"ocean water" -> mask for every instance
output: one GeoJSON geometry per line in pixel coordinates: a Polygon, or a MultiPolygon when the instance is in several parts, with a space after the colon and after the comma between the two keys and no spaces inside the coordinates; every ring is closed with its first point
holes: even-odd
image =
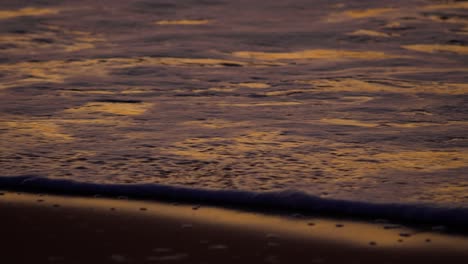
{"type": "Polygon", "coordinates": [[[188,199],[273,206],[312,208],[323,206],[333,211],[409,215],[415,217],[468,219],[468,1],[384,1],[357,0],[341,1],[309,0],[269,1],[187,0],[181,1],[120,0],[106,1],[45,1],[1,1],[0,6],[0,188],[47,190],[66,192],[94,192],[158,197],[168,195],[188,199]]]}

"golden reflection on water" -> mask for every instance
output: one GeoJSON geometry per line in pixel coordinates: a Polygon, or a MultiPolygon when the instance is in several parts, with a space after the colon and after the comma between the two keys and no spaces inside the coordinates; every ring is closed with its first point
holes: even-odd
{"type": "Polygon", "coordinates": [[[54,60],[39,62],[23,62],[11,64],[0,64],[0,70],[4,72],[10,73],[11,77],[0,83],[0,89],[4,89],[22,85],[48,82],[55,83],[63,83],[66,79],[74,77],[86,76],[101,77],[108,76],[112,70],[129,68],[139,66],[156,66],[160,65],[173,66],[198,66],[223,67],[223,64],[232,64],[243,65],[243,62],[219,59],[203,58],[182,58],[160,57],[138,57],[134,58],[117,58],[95,59],[90,59],[75,61],[54,60]]]}
{"type": "MultiPolygon", "coordinates": [[[[118,94],[118,91],[102,90],[94,90],[88,89],[86,90],[73,90],[67,91],[60,93],[63,95],[82,94],[88,94],[93,95],[91,94],[98,95],[107,95],[118,94]]],[[[124,93],[123,91],[122,93],[124,93]]]]}
{"type": "Polygon", "coordinates": [[[6,126],[9,130],[2,136],[8,137],[19,136],[27,141],[35,138],[51,140],[58,141],[69,141],[73,139],[71,135],[64,133],[62,127],[48,120],[39,120],[35,121],[27,120],[22,120],[20,121],[14,121],[0,122],[2,124],[6,126]]]}
{"type": "Polygon", "coordinates": [[[450,2],[438,4],[429,5],[424,7],[424,9],[430,10],[434,10],[453,9],[468,9],[468,2],[459,1],[456,2],[450,2]]]}
{"type": "Polygon", "coordinates": [[[454,45],[430,44],[415,44],[413,45],[403,45],[402,47],[406,49],[420,52],[431,53],[446,52],[450,52],[462,55],[467,55],[468,53],[468,46],[454,45]]]}
{"type": "MultiPolygon", "coordinates": [[[[260,151],[268,150],[273,151],[276,149],[286,149],[300,146],[301,142],[288,142],[287,139],[282,137],[279,132],[272,132],[252,131],[247,129],[242,135],[229,137],[192,138],[187,139],[183,141],[175,143],[173,148],[169,148],[168,151],[178,155],[187,156],[204,160],[220,159],[240,157],[242,153],[252,151],[260,151]]],[[[242,123],[238,125],[243,125],[242,123]]]]}
{"type": "Polygon", "coordinates": [[[85,49],[95,48],[97,44],[104,44],[106,40],[102,37],[93,35],[92,33],[79,31],[67,30],[63,28],[54,26],[46,26],[38,33],[34,32],[30,32],[19,35],[17,34],[0,34],[0,42],[11,45],[12,46],[6,46],[2,49],[11,52],[23,52],[27,49],[32,53],[37,53],[45,51],[49,49],[62,50],[65,52],[73,52],[85,49]]]}
{"type": "Polygon", "coordinates": [[[466,194],[468,193],[468,182],[463,182],[461,181],[455,184],[444,184],[446,185],[440,187],[436,186],[432,186],[432,187],[425,190],[429,193],[433,193],[434,195],[434,200],[438,202],[462,203],[465,201],[466,194]]]}
{"type": "Polygon", "coordinates": [[[67,127],[71,125],[82,125],[87,126],[94,125],[92,126],[101,125],[111,126],[116,127],[129,126],[132,124],[127,120],[123,120],[115,117],[107,116],[105,117],[85,118],[71,118],[57,119],[52,121],[61,126],[63,127],[67,127]]]}
{"type": "Polygon", "coordinates": [[[348,33],[348,35],[355,36],[367,36],[378,37],[382,37],[386,38],[394,36],[400,36],[397,34],[392,34],[392,35],[385,33],[372,30],[359,29],[350,33],[348,33]]]}
{"type": "Polygon", "coordinates": [[[387,127],[410,128],[415,128],[433,126],[442,126],[459,125],[463,125],[468,126],[468,121],[449,121],[441,123],[433,122],[414,122],[408,123],[402,122],[398,123],[394,122],[379,121],[373,122],[366,121],[366,122],[358,120],[349,119],[331,118],[324,118],[319,121],[329,124],[336,125],[352,126],[361,127],[377,127],[382,126],[387,127]]]}
{"type": "MultiPolygon", "coordinates": [[[[212,88],[197,89],[190,91],[193,93],[199,93],[216,92],[223,92],[221,93],[228,92],[232,92],[238,90],[234,87],[210,87],[212,88]]],[[[176,92],[185,93],[188,91],[181,89],[177,89],[173,91],[176,92]]]]}
{"type": "Polygon", "coordinates": [[[199,20],[163,20],[154,22],[155,24],[160,25],[203,25],[211,23],[211,20],[201,19],[199,20]]]}
{"type": "Polygon", "coordinates": [[[197,126],[212,129],[228,128],[235,127],[242,127],[251,126],[252,124],[251,122],[247,121],[236,122],[223,119],[208,119],[210,120],[198,121],[191,121],[183,122],[182,125],[193,126],[197,126]]]}
{"type": "Polygon", "coordinates": [[[386,54],[385,52],[373,51],[354,51],[338,50],[316,49],[312,50],[307,50],[291,52],[262,52],[244,51],[234,52],[233,55],[237,57],[252,59],[269,61],[282,60],[302,60],[311,59],[334,60],[351,59],[374,60],[394,58],[399,56],[386,54]]]}
{"type": "Polygon", "coordinates": [[[27,7],[29,8],[25,8],[16,10],[0,10],[0,20],[3,19],[9,19],[17,17],[28,16],[36,16],[49,15],[59,13],[59,9],[43,8],[39,8],[27,7]]]}
{"type": "Polygon", "coordinates": [[[442,15],[430,15],[426,16],[426,18],[432,21],[438,22],[439,23],[458,24],[463,25],[467,25],[468,23],[468,19],[464,17],[455,16],[451,16],[447,17],[442,15]]]}
{"type": "MultiPolygon", "coordinates": [[[[390,8],[371,8],[373,9],[350,10],[345,11],[341,12],[335,12],[329,13],[327,17],[324,20],[329,23],[340,23],[352,20],[358,20],[356,19],[362,20],[375,17],[382,17],[386,15],[388,13],[392,13],[390,12],[395,11],[398,9],[390,8]]],[[[338,8],[342,8],[343,6],[339,7],[338,5],[338,8]]]]}
{"type": "Polygon", "coordinates": [[[371,80],[367,81],[363,80],[347,78],[343,78],[341,79],[321,79],[309,81],[300,81],[300,83],[307,83],[313,85],[313,91],[332,92],[361,92],[374,93],[378,92],[395,93],[410,93],[408,94],[421,93],[448,94],[458,95],[456,94],[464,94],[468,93],[468,84],[464,83],[451,83],[429,82],[419,82],[415,83],[396,80],[393,80],[385,82],[378,82],[371,80]]]}
{"type": "Polygon", "coordinates": [[[292,106],[304,104],[301,102],[295,101],[291,101],[281,102],[273,101],[271,102],[261,102],[241,103],[232,103],[224,102],[216,104],[219,106],[230,107],[253,107],[272,106],[292,106]]]}
{"type": "Polygon", "coordinates": [[[312,91],[309,89],[289,89],[287,90],[275,91],[265,92],[264,95],[269,96],[286,96],[294,94],[302,93],[306,93],[312,91]]]}
{"type": "Polygon", "coordinates": [[[320,119],[320,121],[328,124],[339,125],[355,126],[362,127],[375,127],[379,125],[377,124],[376,124],[364,122],[357,120],[348,119],[328,118],[323,118],[325,119],[320,119]]]}
{"type": "Polygon", "coordinates": [[[254,83],[238,83],[238,85],[242,87],[253,88],[260,89],[269,88],[270,86],[269,84],[263,83],[258,83],[252,82],[254,83]]]}
{"type": "Polygon", "coordinates": [[[121,91],[122,94],[142,94],[147,93],[150,91],[148,90],[140,89],[136,89],[131,88],[121,91]]]}
{"type": "Polygon", "coordinates": [[[78,44],[75,44],[71,46],[66,47],[65,50],[67,52],[73,52],[85,49],[88,49],[95,48],[95,45],[90,43],[82,43],[78,44]]]}
{"type": "Polygon", "coordinates": [[[455,33],[462,35],[468,35],[468,26],[465,27],[455,33]]]}
{"type": "Polygon", "coordinates": [[[468,161],[468,152],[464,151],[452,150],[454,151],[405,151],[382,153],[376,154],[374,157],[385,163],[384,168],[397,168],[403,170],[415,170],[427,172],[455,168],[461,168],[465,167],[468,161]]]}
{"type": "Polygon", "coordinates": [[[187,65],[200,65],[215,66],[219,66],[223,64],[232,64],[245,65],[245,63],[236,61],[219,59],[203,58],[147,58],[146,57],[147,63],[151,64],[172,65],[180,66],[187,65]]]}
{"type": "MultiPolygon", "coordinates": [[[[409,150],[388,146],[384,149],[379,147],[337,142],[332,140],[297,136],[293,137],[284,135],[280,132],[253,131],[246,128],[242,134],[222,137],[190,138],[176,143],[165,151],[173,154],[201,160],[217,160],[229,163],[234,159],[238,162],[242,161],[246,163],[252,162],[246,154],[275,153],[268,156],[268,162],[256,168],[257,173],[265,169],[267,174],[271,169],[277,169],[276,174],[300,172],[307,168],[319,166],[324,175],[331,176],[326,179],[328,184],[351,182],[363,177],[371,180],[380,173],[385,173],[397,171],[414,172],[432,172],[465,167],[468,162],[468,152],[456,148],[437,151],[426,149],[409,150]],[[317,149],[318,151],[304,153],[296,151],[298,148],[306,148],[317,149]],[[292,160],[292,162],[284,162],[286,157],[292,160]],[[326,160],[326,166],[322,165],[326,160]]],[[[375,124],[351,120],[329,119],[327,122],[356,126],[374,127],[375,124]]],[[[304,177],[303,181],[308,182],[304,177]]],[[[255,177],[250,180],[254,181],[255,177]]]]}
{"type": "Polygon", "coordinates": [[[153,105],[150,103],[116,103],[96,102],[92,102],[79,107],[66,110],[66,112],[73,113],[87,113],[91,114],[96,113],[107,113],[119,115],[140,115],[147,111],[153,105]]]}
{"type": "Polygon", "coordinates": [[[376,8],[374,9],[354,10],[345,11],[344,14],[350,17],[358,19],[365,18],[374,17],[379,16],[385,13],[386,13],[397,10],[393,8],[376,8]]]}

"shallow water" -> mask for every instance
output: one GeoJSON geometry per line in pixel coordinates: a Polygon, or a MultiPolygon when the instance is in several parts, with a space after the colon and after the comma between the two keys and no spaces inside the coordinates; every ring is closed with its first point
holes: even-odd
{"type": "Polygon", "coordinates": [[[295,190],[326,198],[383,203],[410,203],[468,207],[468,66],[468,6],[466,2],[436,1],[315,1],[135,1],[41,1],[32,5],[25,1],[1,2],[0,11],[0,176],[30,175],[98,183],[157,183],[209,189],[261,191],[295,190]]]}

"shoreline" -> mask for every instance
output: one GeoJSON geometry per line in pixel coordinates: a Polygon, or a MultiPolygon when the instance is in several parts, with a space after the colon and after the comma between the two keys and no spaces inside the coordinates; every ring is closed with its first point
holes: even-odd
{"type": "Polygon", "coordinates": [[[383,219],[415,227],[421,227],[430,228],[443,226],[452,232],[460,234],[468,234],[468,207],[444,207],[436,204],[398,203],[384,203],[347,200],[320,197],[299,191],[278,191],[262,192],[235,190],[217,190],[160,184],[119,184],[82,182],[66,179],[54,179],[24,175],[18,176],[0,177],[0,186],[5,190],[29,193],[45,193],[54,195],[115,198],[126,197],[132,199],[158,201],[168,203],[176,203],[199,204],[210,206],[259,212],[273,212],[281,214],[289,214],[298,213],[306,215],[356,219],[366,221],[372,221],[376,219],[383,219]]]}
{"type": "Polygon", "coordinates": [[[237,263],[241,262],[280,263],[343,263],[373,263],[384,260],[390,263],[461,263],[468,257],[468,237],[413,229],[381,222],[377,223],[326,218],[284,215],[270,215],[202,205],[174,204],[152,201],[108,199],[7,192],[1,191],[0,201],[2,236],[3,259],[8,263],[115,263],[147,263],[156,262],[191,263],[237,263]]]}

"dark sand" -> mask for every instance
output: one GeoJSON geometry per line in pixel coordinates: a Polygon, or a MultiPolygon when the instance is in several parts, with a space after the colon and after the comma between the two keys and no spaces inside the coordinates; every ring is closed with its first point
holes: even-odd
{"type": "Polygon", "coordinates": [[[393,226],[386,223],[367,223],[318,218],[275,216],[193,205],[179,205],[154,202],[120,200],[114,199],[65,197],[10,193],[0,195],[1,263],[162,263],[356,263],[464,263],[468,257],[468,238],[393,226]]]}

